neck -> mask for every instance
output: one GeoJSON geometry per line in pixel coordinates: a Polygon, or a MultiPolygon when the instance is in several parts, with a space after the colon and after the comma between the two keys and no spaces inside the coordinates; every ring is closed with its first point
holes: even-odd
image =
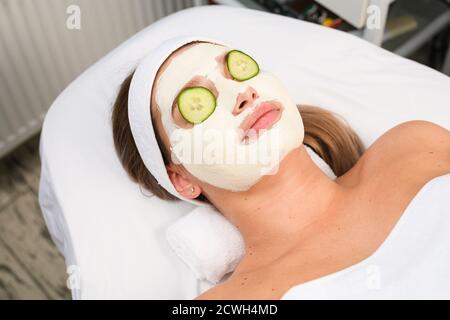
{"type": "Polygon", "coordinates": [[[303,145],[289,153],[280,164],[277,174],[265,176],[256,184],[247,191],[238,193],[228,192],[215,205],[240,231],[244,239],[247,253],[262,250],[267,251],[271,248],[280,253],[289,249],[289,245],[297,238],[308,228],[315,224],[327,221],[333,204],[336,200],[341,188],[337,183],[325,175],[321,169],[313,162],[303,145]]]}

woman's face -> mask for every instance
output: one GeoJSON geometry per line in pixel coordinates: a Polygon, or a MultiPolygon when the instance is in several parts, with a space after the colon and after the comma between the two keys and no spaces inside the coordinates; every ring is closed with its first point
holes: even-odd
{"type": "Polygon", "coordinates": [[[255,76],[245,81],[238,81],[232,77],[226,62],[226,54],[234,49],[216,44],[200,42],[190,44],[180,49],[169,57],[162,66],[156,78],[152,93],[152,110],[156,123],[156,128],[166,146],[171,151],[172,163],[181,164],[193,176],[200,181],[216,187],[233,191],[246,191],[264,175],[276,173],[279,163],[288,152],[302,144],[304,132],[302,120],[296,105],[279,79],[264,70],[264,65],[255,76]],[[192,124],[181,115],[177,100],[183,90],[194,86],[206,88],[212,94],[215,105],[214,111],[202,123],[192,124]]]}

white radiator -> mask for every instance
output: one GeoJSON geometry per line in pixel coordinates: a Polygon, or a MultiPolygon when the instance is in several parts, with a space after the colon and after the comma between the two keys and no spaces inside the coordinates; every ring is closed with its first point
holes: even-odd
{"type": "Polygon", "coordinates": [[[85,69],[127,38],[157,20],[169,14],[203,2],[192,0],[0,0],[0,157],[40,130],[44,115],[55,98],[69,83],[85,69]],[[68,29],[67,22],[75,13],[67,8],[72,5],[77,5],[80,10],[80,29],[68,29]]]}

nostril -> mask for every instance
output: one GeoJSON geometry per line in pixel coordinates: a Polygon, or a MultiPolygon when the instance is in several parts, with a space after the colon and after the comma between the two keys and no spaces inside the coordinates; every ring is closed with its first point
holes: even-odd
{"type": "Polygon", "coordinates": [[[241,109],[244,105],[245,102],[241,102],[238,108],[239,109],[241,109]]]}

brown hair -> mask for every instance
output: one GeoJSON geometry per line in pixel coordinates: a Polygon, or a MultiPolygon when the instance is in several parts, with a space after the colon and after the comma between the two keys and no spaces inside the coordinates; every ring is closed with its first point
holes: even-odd
{"type": "MultiPolygon", "coordinates": [[[[331,168],[338,178],[354,166],[364,151],[363,144],[358,136],[345,122],[340,120],[334,113],[318,107],[308,106],[297,106],[303,120],[305,131],[304,144],[312,148],[331,168]]],[[[121,86],[116,100],[113,107],[112,120],[113,138],[116,151],[124,168],[132,180],[161,199],[170,200],[178,199],[163,188],[146,168],[141,158],[133,138],[128,117],[128,93],[133,73],[124,80],[121,86]]],[[[169,165],[169,153],[162,141],[156,129],[155,134],[166,165],[169,165]]],[[[197,200],[209,202],[205,195],[200,195],[197,200]]]]}

